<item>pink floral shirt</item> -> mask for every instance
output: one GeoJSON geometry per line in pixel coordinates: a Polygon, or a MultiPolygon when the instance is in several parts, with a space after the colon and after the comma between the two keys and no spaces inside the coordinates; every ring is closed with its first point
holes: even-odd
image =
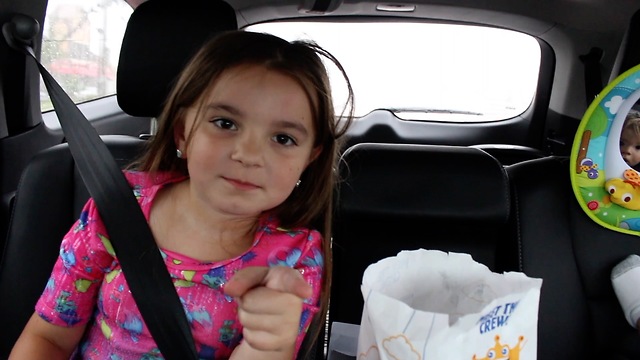
{"type": "MultiPolygon", "coordinates": [[[[93,201],[89,200],[77,221],[64,238],[61,245],[60,254],[46,287],[36,306],[37,313],[45,320],[56,325],[68,327],[88,323],[87,331],[77,350],[83,359],[163,359],[156,345],[151,337],[135,304],[109,240],[106,230],[93,201]]],[[[240,256],[219,262],[206,263],[163,249],[162,254],[188,318],[200,359],[226,359],[242,339],[242,327],[238,319],[236,301],[223,293],[224,286],[237,270],[250,266],[286,266],[298,269],[313,289],[313,296],[304,302],[297,345],[298,350],[313,316],[317,313],[322,281],[323,262],[320,232],[303,228],[287,230],[279,227],[277,220],[266,215],[261,218],[252,247],[240,256]]],[[[153,200],[160,188],[168,184],[185,178],[167,173],[152,177],[144,172],[125,172],[147,220],[153,200]]]]}

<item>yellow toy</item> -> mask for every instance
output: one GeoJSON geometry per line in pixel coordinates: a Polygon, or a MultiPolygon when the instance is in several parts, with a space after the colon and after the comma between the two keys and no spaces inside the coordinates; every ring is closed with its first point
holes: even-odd
{"type": "Polygon", "coordinates": [[[472,358],[472,360],[519,360],[521,351],[524,346],[524,337],[520,336],[516,345],[512,347],[506,344],[500,344],[500,336],[496,334],[495,339],[495,345],[487,351],[487,357],[477,358],[475,354],[472,358]]]}
{"type": "Polygon", "coordinates": [[[623,177],[626,179],[616,178],[611,178],[605,182],[605,187],[610,197],[611,202],[628,209],[635,210],[640,210],[640,175],[635,171],[630,169],[623,172],[623,177]]]}

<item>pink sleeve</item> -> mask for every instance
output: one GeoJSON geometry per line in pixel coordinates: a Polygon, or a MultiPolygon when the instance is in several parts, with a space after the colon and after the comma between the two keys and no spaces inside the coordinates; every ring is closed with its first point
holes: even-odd
{"type": "Polygon", "coordinates": [[[109,254],[111,247],[104,227],[93,201],[89,200],[83,209],[79,218],[62,240],[59,255],[45,289],[36,305],[36,312],[44,319],[52,324],[69,327],[79,324],[85,324],[92,316],[97,300],[98,293],[102,280],[107,273],[113,270],[115,260],[113,256],[109,254]]]}
{"type": "Polygon", "coordinates": [[[296,354],[300,349],[301,345],[309,329],[310,323],[319,310],[320,300],[322,292],[323,280],[324,259],[322,247],[323,238],[318,231],[312,230],[308,234],[307,241],[302,251],[300,258],[295,268],[298,269],[306,281],[312,286],[313,294],[311,298],[305,300],[300,324],[299,334],[296,345],[296,354]]]}

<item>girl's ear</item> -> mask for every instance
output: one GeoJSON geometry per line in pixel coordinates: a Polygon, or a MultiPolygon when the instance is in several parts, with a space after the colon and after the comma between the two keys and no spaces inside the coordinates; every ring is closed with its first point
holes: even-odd
{"type": "Polygon", "coordinates": [[[178,123],[174,128],[174,141],[177,149],[181,150],[184,154],[185,150],[186,141],[185,128],[183,123],[178,123]]]}
{"type": "Polygon", "coordinates": [[[307,166],[317,158],[320,154],[322,150],[322,146],[318,146],[318,147],[313,148],[310,155],[306,165],[308,165],[307,166]]]}

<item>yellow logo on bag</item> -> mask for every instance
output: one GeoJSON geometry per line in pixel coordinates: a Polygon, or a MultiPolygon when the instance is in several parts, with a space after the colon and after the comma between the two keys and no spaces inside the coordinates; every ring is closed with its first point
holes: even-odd
{"type": "Polygon", "coordinates": [[[517,343],[514,347],[504,344],[504,345],[500,343],[500,336],[496,334],[495,339],[495,345],[487,351],[486,357],[480,358],[473,354],[472,360],[519,360],[521,351],[524,346],[524,336],[520,336],[517,343]]]}
{"type": "MultiPolygon", "coordinates": [[[[391,359],[398,360],[407,360],[414,359],[418,360],[422,357],[418,351],[414,347],[410,340],[403,334],[399,334],[397,335],[388,337],[383,340],[383,347],[386,353],[391,359]]],[[[379,357],[379,350],[377,346],[373,345],[368,349],[366,353],[360,353],[357,360],[378,359],[379,357]]]]}

